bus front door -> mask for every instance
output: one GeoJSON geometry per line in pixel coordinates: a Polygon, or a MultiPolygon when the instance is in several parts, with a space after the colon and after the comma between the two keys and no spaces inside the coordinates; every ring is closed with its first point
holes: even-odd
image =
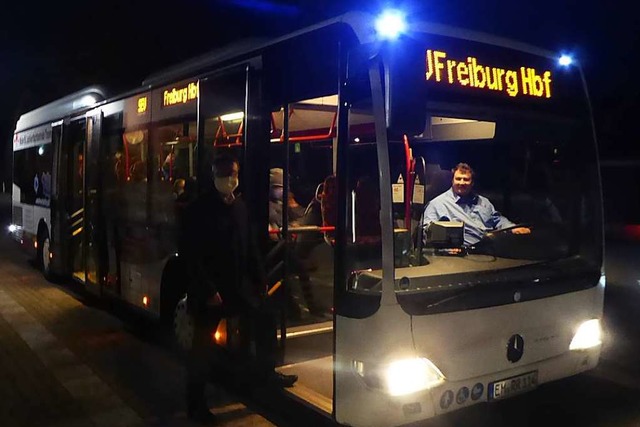
{"type": "Polygon", "coordinates": [[[61,194],[67,221],[67,265],[74,279],[86,285],[89,291],[95,294],[99,293],[95,256],[96,246],[92,231],[96,229],[97,204],[96,204],[98,175],[97,144],[95,133],[100,128],[95,126],[95,117],[84,118],[70,122],[65,128],[63,151],[63,165],[66,165],[66,185],[61,186],[67,194],[61,194]]]}

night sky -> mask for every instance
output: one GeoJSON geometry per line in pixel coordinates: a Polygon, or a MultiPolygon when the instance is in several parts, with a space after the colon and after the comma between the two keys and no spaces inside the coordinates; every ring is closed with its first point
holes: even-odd
{"type": "MultiPolygon", "coordinates": [[[[3,95],[0,102],[0,178],[6,174],[13,128],[20,114],[90,84],[104,84],[111,94],[135,88],[147,75],[241,38],[279,35],[350,10],[379,11],[384,5],[376,1],[324,0],[196,0],[140,2],[134,0],[45,2],[13,0],[3,4],[0,31],[0,83],[3,95]]],[[[564,0],[512,1],[487,0],[475,1],[451,0],[442,2],[424,1],[385,3],[408,11],[411,17],[487,32],[519,40],[551,50],[572,52],[582,62],[591,92],[602,158],[640,158],[639,142],[635,128],[635,110],[640,97],[640,29],[640,16],[614,2],[590,1],[577,2],[564,0]]]]}

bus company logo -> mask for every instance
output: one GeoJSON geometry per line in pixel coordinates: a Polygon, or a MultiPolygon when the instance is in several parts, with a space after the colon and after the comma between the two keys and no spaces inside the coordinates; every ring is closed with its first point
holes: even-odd
{"type": "Polygon", "coordinates": [[[197,100],[199,92],[198,82],[192,82],[187,85],[183,87],[177,88],[173,88],[170,90],[164,90],[163,95],[163,107],[173,106],[180,104],[184,104],[190,101],[197,100]]]}
{"type": "Polygon", "coordinates": [[[52,139],[52,129],[50,125],[46,125],[38,128],[14,134],[13,143],[13,147],[14,151],[51,143],[52,139]]]}
{"type": "Polygon", "coordinates": [[[524,353],[524,340],[522,336],[518,334],[514,334],[516,335],[511,336],[508,342],[507,347],[507,360],[513,363],[518,362],[522,357],[524,353]]]}
{"type": "Polygon", "coordinates": [[[467,88],[483,89],[505,93],[511,97],[523,95],[541,98],[552,98],[552,84],[551,71],[539,71],[530,67],[522,67],[518,70],[511,70],[485,65],[481,65],[475,57],[470,56],[465,60],[461,61],[448,58],[448,54],[443,51],[428,49],[426,53],[426,80],[467,88]]]}

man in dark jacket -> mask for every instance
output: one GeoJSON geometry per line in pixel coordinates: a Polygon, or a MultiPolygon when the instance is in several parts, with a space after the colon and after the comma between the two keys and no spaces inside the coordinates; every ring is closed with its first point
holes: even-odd
{"type": "Polygon", "coordinates": [[[265,307],[266,277],[257,247],[250,231],[247,206],[233,194],[238,185],[239,164],[237,160],[227,155],[216,157],[213,166],[215,188],[203,194],[190,204],[185,213],[184,229],[181,241],[181,252],[186,258],[189,280],[187,290],[189,312],[193,315],[195,326],[193,342],[187,365],[187,392],[188,416],[205,424],[215,420],[206,403],[204,392],[209,373],[209,350],[212,344],[211,334],[221,318],[240,315],[247,317],[251,320],[255,340],[258,377],[274,385],[291,387],[298,377],[282,375],[275,371],[276,331],[275,314],[265,307]]]}

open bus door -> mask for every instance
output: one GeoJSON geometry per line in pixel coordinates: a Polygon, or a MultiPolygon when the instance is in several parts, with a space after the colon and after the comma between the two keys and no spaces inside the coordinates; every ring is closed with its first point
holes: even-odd
{"type": "Polygon", "coordinates": [[[94,118],[87,119],[83,117],[64,125],[60,174],[66,184],[60,186],[61,218],[66,218],[61,223],[66,237],[65,242],[67,258],[66,264],[74,279],[94,286],[88,286],[89,291],[93,293],[99,293],[97,277],[93,271],[87,271],[88,260],[95,266],[95,257],[93,252],[93,242],[94,238],[88,235],[87,230],[95,227],[97,189],[95,184],[98,174],[97,149],[98,139],[94,135],[95,127],[94,118]],[[91,169],[90,173],[91,181],[87,183],[87,165],[91,169]],[[93,141],[90,148],[87,143],[88,138],[93,141]],[[87,218],[87,206],[90,214],[87,218]],[[89,190],[92,194],[87,198],[89,190]]]}

